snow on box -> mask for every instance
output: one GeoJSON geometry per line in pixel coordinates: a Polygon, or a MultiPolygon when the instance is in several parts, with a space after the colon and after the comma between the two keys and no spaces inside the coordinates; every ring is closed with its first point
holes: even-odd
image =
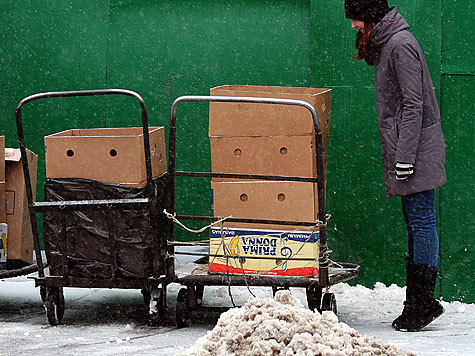
{"type": "Polygon", "coordinates": [[[265,355],[284,356],[299,355],[344,356],[349,355],[368,356],[373,355],[404,356],[415,355],[392,345],[383,343],[372,337],[360,335],[357,331],[346,324],[339,322],[336,316],[331,312],[315,313],[306,308],[287,291],[278,291],[274,299],[268,298],[251,297],[243,307],[231,309],[220,316],[216,326],[187,350],[176,356],[256,356],[265,355]]]}

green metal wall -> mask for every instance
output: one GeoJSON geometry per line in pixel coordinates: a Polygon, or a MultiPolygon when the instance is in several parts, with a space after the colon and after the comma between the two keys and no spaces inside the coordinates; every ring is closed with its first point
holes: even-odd
{"type": "MultiPolygon", "coordinates": [[[[22,1],[5,0],[0,3],[0,134],[7,135],[7,146],[17,147],[14,113],[17,103],[26,95],[46,91],[110,88],[124,88],[138,91],[146,100],[151,125],[168,126],[171,103],[177,96],[189,94],[207,95],[210,87],[225,84],[242,84],[326,87],[333,88],[332,116],[329,153],[328,180],[329,241],[333,259],[357,263],[362,266],[361,274],[355,282],[371,286],[377,281],[404,284],[403,258],[406,250],[405,230],[397,198],[385,199],[376,118],[372,68],[353,60],[355,32],[345,18],[341,0],[318,1],[302,0],[241,0],[230,3],[217,0],[134,1],[130,0],[22,1]]],[[[447,145],[447,166],[449,181],[438,193],[439,225],[441,240],[441,291],[444,298],[475,302],[475,288],[468,272],[474,268],[473,188],[474,128],[473,72],[474,64],[472,20],[473,12],[470,1],[401,0],[396,3],[410,24],[425,53],[440,102],[447,145]]],[[[44,180],[43,135],[71,128],[140,125],[140,110],[133,98],[99,98],[48,99],[27,104],[23,110],[27,146],[39,154],[40,162],[38,199],[43,199],[41,186],[44,180]]],[[[209,145],[207,135],[207,104],[185,103],[178,109],[178,169],[209,170],[209,145]]],[[[210,211],[209,181],[180,179],[176,210],[184,214],[202,214],[210,211]]],[[[189,240],[190,235],[178,236],[189,240]]]]}
{"type": "Polygon", "coordinates": [[[475,198],[473,194],[475,190],[475,176],[473,167],[475,163],[475,122],[474,118],[475,108],[474,94],[475,90],[474,80],[475,70],[475,33],[473,29],[473,21],[475,14],[473,2],[467,1],[444,1],[442,16],[442,56],[440,73],[441,93],[441,108],[447,145],[447,166],[448,182],[441,192],[441,249],[442,295],[446,298],[453,298],[475,302],[475,284],[472,271],[475,265],[475,198]]]}

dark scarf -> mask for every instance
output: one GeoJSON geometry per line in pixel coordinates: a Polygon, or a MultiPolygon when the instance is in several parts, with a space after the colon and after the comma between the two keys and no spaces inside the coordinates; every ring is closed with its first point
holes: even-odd
{"type": "Polygon", "coordinates": [[[358,60],[364,59],[368,65],[373,66],[375,62],[378,57],[381,47],[375,44],[370,40],[372,31],[374,27],[374,23],[365,23],[365,27],[363,31],[364,32],[358,31],[355,44],[357,49],[357,53],[355,59],[358,60]]]}

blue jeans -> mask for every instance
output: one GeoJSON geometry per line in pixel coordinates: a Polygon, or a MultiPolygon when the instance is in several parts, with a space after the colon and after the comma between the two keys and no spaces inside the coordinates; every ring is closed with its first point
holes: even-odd
{"type": "Polygon", "coordinates": [[[436,226],[435,201],[435,190],[429,190],[423,192],[402,196],[402,209],[408,232],[408,255],[413,257],[416,264],[426,265],[430,267],[436,267],[437,265],[439,242],[436,226]]]}

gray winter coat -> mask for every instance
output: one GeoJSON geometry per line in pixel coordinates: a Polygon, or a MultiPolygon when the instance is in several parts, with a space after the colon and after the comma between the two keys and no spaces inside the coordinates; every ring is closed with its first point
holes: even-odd
{"type": "Polygon", "coordinates": [[[409,26],[394,6],[388,13],[373,29],[369,40],[382,47],[375,63],[375,85],[378,121],[382,146],[382,157],[385,181],[386,197],[411,194],[428,190],[441,186],[446,182],[445,161],[445,144],[441,124],[440,114],[433,86],[427,65],[422,51],[416,39],[408,30],[409,26]],[[414,163],[414,173],[407,180],[401,181],[395,179],[395,162],[414,163]]]}

